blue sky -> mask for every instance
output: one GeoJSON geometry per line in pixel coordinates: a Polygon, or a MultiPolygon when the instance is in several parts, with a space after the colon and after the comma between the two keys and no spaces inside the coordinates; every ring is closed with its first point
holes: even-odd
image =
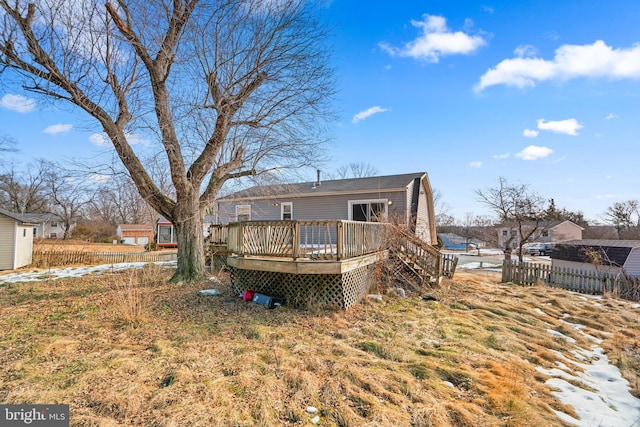
{"type": "MultiPolygon", "coordinates": [[[[473,191],[493,186],[501,175],[511,182],[528,184],[545,197],[554,198],[557,206],[582,211],[588,219],[598,219],[613,202],[640,198],[640,179],[638,175],[640,112],[640,1],[409,1],[391,2],[334,0],[325,7],[326,19],[334,25],[335,66],[339,92],[335,103],[339,119],[332,129],[331,163],[324,168],[328,171],[351,162],[366,162],[385,174],[428,171],[433,188],[439,190],[452,215],[462,218],[466,212],[488,213],[478,201],[473,191]]],[[[96,126],[84,116],[2,86],[0,90],[0,133],[15,138],[21,161],[43,157],[98,155],[104,152],[96,126]]]]}

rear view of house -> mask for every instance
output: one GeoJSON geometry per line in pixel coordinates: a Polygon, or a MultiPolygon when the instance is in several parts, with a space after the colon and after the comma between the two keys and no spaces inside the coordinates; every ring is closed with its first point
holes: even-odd
{"type": "Polygon", "coordinates": [[[0,209],[0,270],[7,270],[19,268],[28,265],[32,263],[33,239],[33,225],[24,216],[0,209]]]}
{"type": "Polygon", "coordinates": [[[432,192],[427,173],[421,173],[322,181],[318,173],[318,181],[293,184],[258,186],[243,190],[218,199],[216,208],[218,225],[239,221],[274,220],[333,220],[384,221],[396,219],[410,227],[420,239],[429,244],[437,245],[432,192]]]}

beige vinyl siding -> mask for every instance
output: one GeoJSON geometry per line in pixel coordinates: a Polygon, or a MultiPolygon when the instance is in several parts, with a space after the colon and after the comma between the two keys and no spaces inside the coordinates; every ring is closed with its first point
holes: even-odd
{"type": "Polygon", "coordinates": [[[411,206],[413,190],[415,184],[415,180],[411,180],[411,181],[407,187],[407,189],[405,195],[405,213],[406,211],[405,219],[406,223],[408,224],[411,219],[411,206]]]}
{"type": "Polygon", "coordinates": [[[559,242],[573,240],[582,240],[582,228],[575,224],[568,222],[563,222],[554,227],[550,231],[550,241],[555,242],[559,242]]]}
{"type": "Polygon", "coordinates": [[[33,237],[32,226],[28,225],[18,225],[17,230],[15,264],[14,268],[19,268],[31,264],[32,260],[33,244],[33,237]]]}
{"type": "Polygon", "coordinates": [[[429,215],[427,195],[425,189],[421,188],[419,193],[418,202],[418,207],[416,221],[416,229],[415,234],[425,242],[431,242],[431,232],[429,224],[429,215]]]}
{"type": "Polygon", "coordinates": [[[0,270],[14,269],[14,256],[15,238],[16,222],[8,218],[0,216],[0,270]]]}
{"type": "Polygon", "coordinates": [[[640,248],[633,248],[630,253],[624,265],[625,272],[630,276],[635,277],[640,277],[640,248]]]}

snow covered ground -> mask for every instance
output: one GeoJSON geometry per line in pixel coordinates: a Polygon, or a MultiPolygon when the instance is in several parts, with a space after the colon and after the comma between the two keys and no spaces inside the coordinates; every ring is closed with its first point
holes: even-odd
{"type": "MultiPolygon", "coordinates": [[[[623,378],[618,368],[610,363],[603,349],[598,346],[602,341],[588,333],[585,325],[577,324],[558,319],[590,340],[595,344],[588,350],[575,346],[576,340],[550,328],[547,332],[567,342],[571,358],[557,351],[553,351],[562,362],[556,362],[556,368],[546,369],[537,366],[536,370],[551,377],[545,384],[555,390],[553,394],[563,403],[572,406],[580,419],[574,418],[570,415],[560,411],[555,411],[557,416],[565,422],[581,427],[640,427],[640,401],[630,393],[628,381],[623,378]]],[[[601,296],[575,294],[585,299],[601,299],[601,296]]],[[[536,307],[535,311],[542,316],[550,316],[542,310],[536,307]]],[[[563,317],[569,317],[568,313],[563,317]]],[[[629,307],[634,308],[635,304],[629,307]]]]}
{"type": "MultiPolygon", "coordinates": [[[[109,264],[81,267],[57,268],[53,268],[45,270],[23,271],[4,275],[0,275],[0,284],[7,283],[30,282],[34,282],[46,280],[56,280],[64,278],[76,278],[91,274],[99,274],[127,270],[133,268],[140,268],[148,263],[144,262],[136,262],[134,263],[127,263],[109,264]]],[[[166,261],[164,262],[155,262],[154,264],[174,267],[177,261],[166,261]]]]}

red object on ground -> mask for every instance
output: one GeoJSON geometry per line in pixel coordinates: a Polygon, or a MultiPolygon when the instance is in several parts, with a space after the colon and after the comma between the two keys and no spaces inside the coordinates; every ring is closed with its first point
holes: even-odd
{"type": "Polygon", "coordinates": [[[255,291],[253,290],[246,290],[243,295],[243,301],[252,301],[254,297],[255,293],[255,291]]]}

